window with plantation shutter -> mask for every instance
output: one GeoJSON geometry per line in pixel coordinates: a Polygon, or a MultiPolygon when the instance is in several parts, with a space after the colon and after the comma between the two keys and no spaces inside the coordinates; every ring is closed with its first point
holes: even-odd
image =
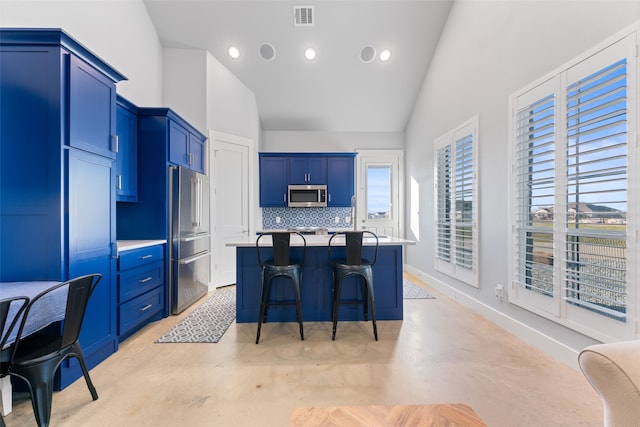
{"type": "Polygon", "coordinates": [[[477,286],[477,234],[476,230],[477,218],[477,164],[476,157],[477,117],[435,140],[435,147],[435,211],[436,232],[435,245],[435,263],[436,269],[473,286],[477,286]]]}
{"type": "Polygon", "coordinates": [[[637,133],[637,123],[629,117],[638,117],[638,73],[636,63],[637,27],[574,60],[555,73],[511,96],[512,204],[512,237],[514,257],[509,301],[602,341],[618,340],[638,334],[635,327],[638,317],[638,299],[629,297],[637,295],[637,251],[634,243],[639,215],[637,197],[629,188],[637,188],[637,144],[630,144],[630,138],[637,133]]]}

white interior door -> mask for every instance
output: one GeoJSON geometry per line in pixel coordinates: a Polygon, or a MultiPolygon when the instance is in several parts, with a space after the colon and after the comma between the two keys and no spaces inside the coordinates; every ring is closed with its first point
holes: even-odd
{"type": "Polygon", "coordinates": [[[403,150],[357,150],[357,228],[371,231],[379,235],[388,235],[402,238],[404,234],[403,223],[403,216],[404,210],[402,202],[403,186],[403,160],[404,154],[403,150]]]}
{"type": "Polygon", "coordinates": [[[240,240],[248,235],[250,228],[250,196],[249,187],[252,177],[250,166],[250,157],[253,151],[253,140],[217,132],[211,132],[210,139],[212,143],[211,155],[212,163],[211,184],[213,211],[212,222],[212,255],[211,260],[212,282],[214,288],[236,283],[236,247],[226,247],[227,242],[240,240]]]}

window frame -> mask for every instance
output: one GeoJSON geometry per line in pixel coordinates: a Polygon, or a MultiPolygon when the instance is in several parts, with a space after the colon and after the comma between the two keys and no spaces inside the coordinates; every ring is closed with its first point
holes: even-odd
{"type": "Polygon", "coordinates": [[[466,284],[479,288],[478,276],[479,256],[478,216],[479,208],[478,158],[479,148],[478,128],[479,119],[477,115],[434,140],[434,151],[434,261],[435,270],[455,278],[466,284]],[[441,225],[439,221],[439,211],[442,204],[440,200],[441,192],[439,187],[441,170],[439,164],[440,151],[450,147],[449,179],[447,181],[448,191],[444,208],[448,211],[449,237],[449,256],[448,260],[438,256],[440,252],[440,241],[439,236],[441,225]],[[471,193],[471,218],[467,221],[460,220],[456,214],[456,202],[460,186],[457,181],[459,161],[466,163],[468,153],[460,154],[456,148],[456,144],[470,136],[471,164],[469,169],[464,172],[463,182],[465,194],[471,193]],[[455,244],[457,229],[470,229],[471,251],[470,259],[464,256],[459,259],[456,254],[469,251],[464,246],[455,244]],[[466,183],[470,172],[471,188],[467,188],[466,183]],[[461,265],[470,261],[470,268],[461,265]]]}
{"type": "Polygon", "coordinates": [[[638,330],[638,278],[637,225],[640,221],[638,173],[638,119],[639,79],[637,64],[640,24],[634,24],[577,57],[550,73],[511,95],[509,101],[509,146],[511,163],[510,178],[510,247],[513,251],[513,261],[509,263],[509,276],[511,283],[508,294],[511,303],[584,334],[604,342],[640,337],[638,330]],[[567,236],[571,235],[564,215],[558,213],[568,212],[567,192],[570,186],[567,180],[567,144],[568,139],[567,96],[568,86],[579,79],[623,59],[627,60],[626,138],[627,144],[626,166],[627,170],[626,287],[626,321],[615,320],[568,302],[565,296],[565,286],[566,272],[563,268],[567,258],[563,252],[567,236]],[[519,243],[518,222],[523,212],[518,210],[518,188],[517,179],[522,170],[518,168],[517,147],[518,142],[517,128],[518,112],[546,93],[555,96],[555,172],[555,195],[553,229],[553,256],[556,261],[553,267],[553,297],[537,295],[521,287],[516,279],[523,261],[518,258],[519,243]]]}

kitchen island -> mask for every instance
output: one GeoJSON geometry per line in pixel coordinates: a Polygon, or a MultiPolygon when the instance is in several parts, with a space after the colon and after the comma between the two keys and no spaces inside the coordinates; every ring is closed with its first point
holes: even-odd
{"type": "MultiPolygon", "coordinates": [[[[301,294],[303,317],[304,321],[331,321],[332,303],[332,279],[331,266],[328,256],[328,244],[330,235],[305,235],[307,246],[302,279],[301,294]]],[[[377,320],[403,320],[403,247],[416,242],[387,236],[379,238],[378,258],[373,268],[376,312],[377,320]]],[[[225,245],[236,246],[236,322],[241,323],[258,322],[261,290],[261,268],[258,263],[255,237],[229,242],[225,245]]],[[[273,306],[268,309],[268,322],[296,322],[295,306],[273,306]]],[[[293,291],[287,279],[279,278],[272,281],[271,299],[286,300],[294,300],[293,291]]],[[[340,309],[339,320],[364,320],[362,305],[342,305],[340,309]]],[[[350,278],[344,281],[342,299],[352,299],[356,297],[356,286],[348,284],[355,278],[350,278]]],[[[332,258],[344,258],[344,239],[340,242],[337,237],[332,244],[332,258]]],[[[302,252],[302,242],[292,236],[292,259],[300,259],[302,252]]],[[[260,246],[271,246],[271,241],[268,237],[260,240],[260,246]]],[[[365,238],[364,245],[368,247],[375,243],[375,239],[365,238]]],[[[363,255],[367,256],[369,248],[363,248],[363,255]]],[[[263,259],[268,253],[266,247],[264,252],[263,259]]]]}

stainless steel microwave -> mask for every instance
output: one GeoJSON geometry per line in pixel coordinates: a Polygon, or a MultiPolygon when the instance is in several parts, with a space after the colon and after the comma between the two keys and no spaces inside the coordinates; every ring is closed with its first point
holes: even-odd
{"type": "Polygon", "coordinates": [[[288,185],[288,207],[327,207],[327,185],[288,185]]]}

